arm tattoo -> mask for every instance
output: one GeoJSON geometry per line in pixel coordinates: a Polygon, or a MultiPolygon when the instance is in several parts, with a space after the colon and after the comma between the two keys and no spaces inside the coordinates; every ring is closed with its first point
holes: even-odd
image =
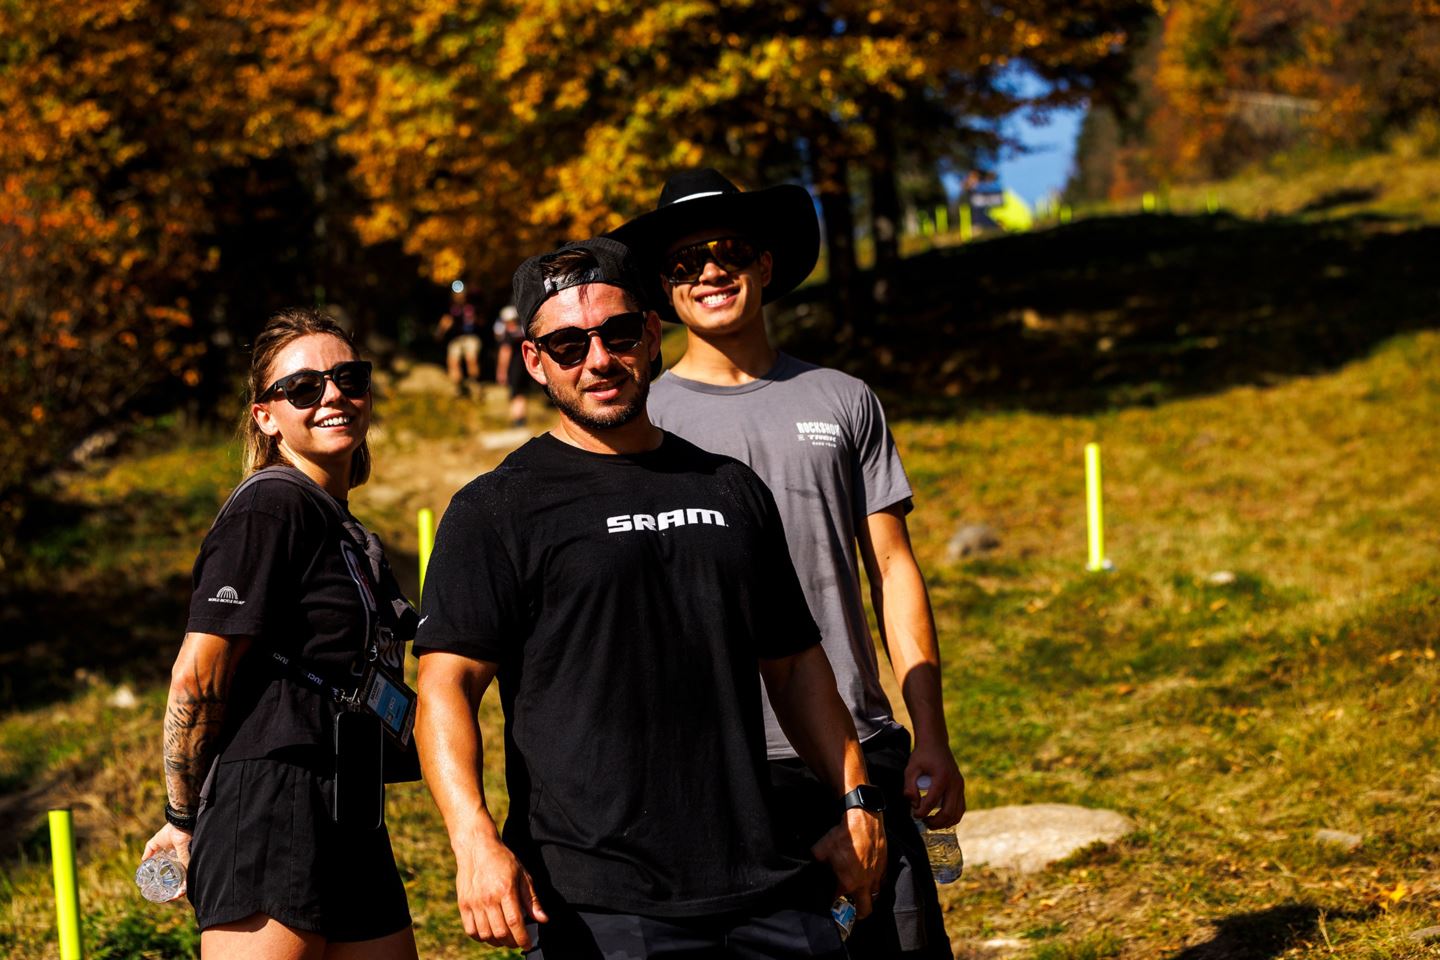
{"type": "Polygon", "coordinates": [[[199,794],[223,725],[226,701],[238,658],[230,645],[226,644],[210,665],[211,669],[203,673],[197,663],[183,687],[172,688],[164,721],[164,762],[167,791],[171,807],[180,815],[193,815],[198,808],[199,794]]]}

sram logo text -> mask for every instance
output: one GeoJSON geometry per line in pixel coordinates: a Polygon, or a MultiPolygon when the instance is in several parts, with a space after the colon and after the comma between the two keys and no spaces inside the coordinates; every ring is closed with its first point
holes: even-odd
{"type": "Polygon", "coordinates": [[[699,524],[727,526],[724,517],[719,511],[699,508],[688,508],[666,511],[657,515],[645,514],[631,514],[608,517],[606,521],[608,532],[612,534],[635,531],[663,531],[673,527],[699,524]]]}

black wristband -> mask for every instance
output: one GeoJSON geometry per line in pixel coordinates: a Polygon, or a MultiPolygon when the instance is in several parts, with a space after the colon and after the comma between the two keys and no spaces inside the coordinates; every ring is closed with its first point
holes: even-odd
{"type": "Polygon", "coordinates": [[[861,784],[845,795],[842,801],[843,809],[847,811],[853,808],[858,807],[870,813],[877,815],[883,814],[886,809],[886,800],[883,792],[879,787],[868,784],[861,784]]]}
{"type": "Polygon", "coordinates": [[[167,822],[172,825],[180,829],[193,832],[196,823],[196,819],[194,815],[184,815],[175,810],[167,801],[164,810],[164,815],[167,822]]]}

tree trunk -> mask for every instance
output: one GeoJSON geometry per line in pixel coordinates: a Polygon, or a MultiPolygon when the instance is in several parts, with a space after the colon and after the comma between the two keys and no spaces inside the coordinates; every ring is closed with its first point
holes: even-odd
{"type": "Polygon", "coordinates": [[[891,302],[896,269],[900,258],[898,245],[902,213],[896,179],[896,152],[893,128],[888,118],[880,114],[876,119],[876,148],[869,158],[869,177],[871,196],[872,232],[874,244],[874,263],[872,293],[874,306],[883,309],[891,302]]]}
{"type": "Polygon", "coordinates": [[[829,292],[838,343],[851,344],[858,332],[854,296],[857,274],[854,244],[854,220],[848,182],[849,164],[842,152],[821,145],[816,157],[816,181],[823,222],[827,255],[829,292]]]}

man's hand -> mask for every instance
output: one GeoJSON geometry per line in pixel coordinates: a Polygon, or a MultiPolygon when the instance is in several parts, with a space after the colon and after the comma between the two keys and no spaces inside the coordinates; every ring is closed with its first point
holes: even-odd
{"type": "Polygon", "coordinates": [[[886,840],[881,816],[855,807],[845,812],[844,820],[824,835],[811,849],[816,859],[829,865],[837,876],[837,892],[850,895],[856,906],[857,917],[864,918],[872,911],[872,897],[879,892],[885,873],[887,861],[886,840]]]}
{"type": "Polygon", "coordinates": [[[516,948],[526,952],[533,947],[526,928],[527,918],[544,924],[548,919],[535,893],[531,877],[506,846],[496,838],[489,838],[466,848],[457,848],[457,901],[464,929],[471,938],[494,946],[516,948]]]}
{"type": "Polygon", "coordinates": [[[965,794],[965,782],[946,743],[928,744],[917,740],[904,774],[904,794],[911,803],[912,816],[924,820],[927,826],[938,829],[952,827],[960,821],[966,809],[965,794]],[[929,776],[929,789],[922,791],[917,783],[920,776],[929,776]]]}

